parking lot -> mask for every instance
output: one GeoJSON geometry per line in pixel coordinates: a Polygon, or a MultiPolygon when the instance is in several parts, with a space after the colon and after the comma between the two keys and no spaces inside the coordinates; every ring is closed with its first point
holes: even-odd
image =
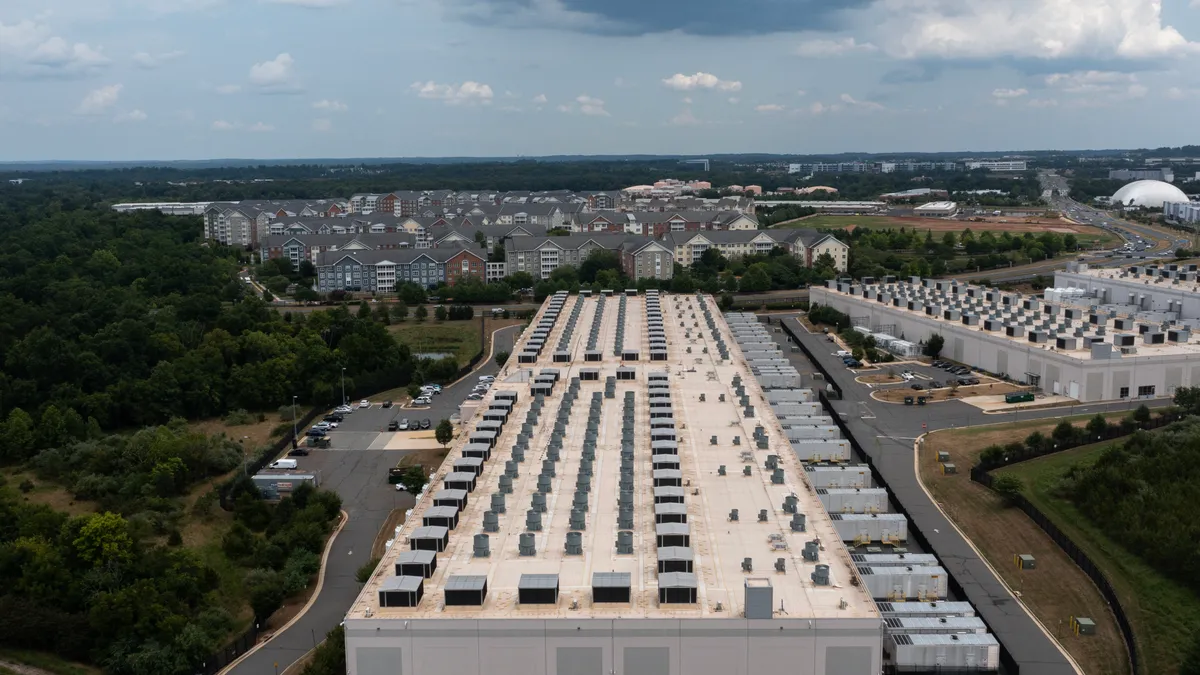
{"type": "Polygon", "coordinates": [[[407,419],[410,424],[419,423],[424,419],[430,419],[430,432],[434,428],[439,420],[435,420],[417,410],[409,410],[395,406],[384,408],[378,403],[373,403],[369,408],[358,408],[356,402],[351,413],[342,413],[343,418],[337,427],[326,432],[330,443],[328,450],[334,451],[361,450],[378,450],[387,448],[397,433],[402,434],[407,432],[388,432],[389,422],[407,419]]]}

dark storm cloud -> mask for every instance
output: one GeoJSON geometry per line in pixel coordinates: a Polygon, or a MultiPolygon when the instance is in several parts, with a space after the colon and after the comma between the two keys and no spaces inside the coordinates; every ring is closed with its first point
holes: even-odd
{"type": "Polygon", "coordinates": [[[445,0],[462,18],[478,23],[500,23],[506,26],[556,27],[583,32],[604,34],[641,35],[676,31],[700,36],[746,35],[833,29],[843,25],[844,14],[872,4],[873,0],[665,0],[556,0],[565,13],[545,10],[555,0],[445,0]]]}

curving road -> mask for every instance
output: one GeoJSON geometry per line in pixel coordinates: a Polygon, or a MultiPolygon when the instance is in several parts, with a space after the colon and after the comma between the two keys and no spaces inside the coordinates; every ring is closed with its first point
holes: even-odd
{"type": "MultiPolygon", "coordinates": [[[[393,509],[413,507],[413,496],[397,491],[387,483],[387,470],[395,465],[406,451],[370,450],[378,433],[373,422],[366,422],[367,411],[350,416],[345,425],[349,427],[357,423],[370,424],[371,434],[365,426],[361,433],[346,433],[347,447],[335,450],[314,450],[303,460],[305,468],[320,472],[323,488],[338,492],[349,519],[333,543],[326,563],[324,582],[309,610],[285,630],[274,635],[257,650],[223,673],[230,675],[269,675],[282,672],[321,641],[329,630],[339,625],[361,589],[355,577],[358,568],[368,561],[374,541],[393,509]]],[[[412,417],[448,418],[471,391],[480,375],[495,375],[499,370],[492,358],[487,358],[476,370],[453,385],[447,386],[431,408],[411,411],[412,417]]],[[[494,351],[509,351],[523,326],[515,325],[500,329],[494,335],[494,351]]]]}
{"type": "MultiPolygon", "coordinates": [[[[1063,408],[1020,412],[1004,415],[984,415],[975,407],[958,401],[936,403],[916,409],[869,399],[870,390],[854,381],[854,376],[834,354],[834,346],[821,335],[810,334],[794,317],[783,318],[842,388],[845,399],[833,403],[857,441],[870,458],[913,525],[923,533],[949,573],[960,583],[966,596],[1019,665],[1021,675],[1073,675],[1076,671],[1066,656],[1016,600],[930,498],[921,485],[914,456],[914,441],[926,431],[1029,419],[1063,417],[1063,408]]],[[[1079,404],[1069,414],[1081,414],[1130,409],[1137,401],[1109,404],[1079,404]]],[[[801,371],[813,371],[803,354],[783,350],[801,371]]],[[[1168,400],[1143,401],[1152,406],[1169,404],[1168,400]]],[[[786,335],[778,334],[779,340],[787,340],[786,335]]]]}

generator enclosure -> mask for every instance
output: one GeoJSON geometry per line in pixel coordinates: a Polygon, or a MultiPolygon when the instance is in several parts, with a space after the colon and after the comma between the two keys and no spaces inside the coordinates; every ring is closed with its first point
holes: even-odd
{"type": "Polygon", "coordinates": [[[820,488],[816,490],[818,497],[829,513],[882,513],[888,511],[888,494],[885,488],[820,488]]]}

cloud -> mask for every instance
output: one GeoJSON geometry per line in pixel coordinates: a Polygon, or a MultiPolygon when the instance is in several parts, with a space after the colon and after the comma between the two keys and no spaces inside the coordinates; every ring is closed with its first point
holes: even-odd
{"type": "Polygon", "coordinates": [[[217,131],[231,131],[240,127],[240,125],[223,120],[217,120],[211,123],[212,130],[217,131]]]}
{"type": "Polygon", "coordinates": [[[739,103],[740,99],[736,97],[731,97],[727,99],[728,103],[735,105],[739,103]]]}
{"type": "Polygon", "coordinates": [[[605,101],[584,94],[576,97],[576,102],[579,103],[579,110],[583,115],[598,116],[610,116],[609,112],[605,110],[605,101]]]}
{"type": "Polygon", "coordinates": [[[786,108],[782,105],[778,104],[763,104],[755,107],[755,111],[767,113],[780,112],[786,108]]]}
{"type": "Polygon", "coordinates": [[[844,56],[854,53],[870,53],[878,51],[878,47],[871,43],[859,43],[853,36],[839,39],[815,39],[802,42],[794,51],[796,55],[807,58],[824,58],[844,56]]]}
{"type": "Polygon", "coordinates": [[[224,85],[216,86],[215,90],[218,94],[229,95],[237,93],[241,91],[242,87],[236,84],[228,84],[224,85]]]}
{"type": "Polygon", "coordinates": [[[832,112],[836,110],[840,110],[840,106],[835,105],[831,106],[827,106],[820,102],[814,102],[809,106],[808,110],[812,115],[817,116],[824,114],[828,112],[832,112]]]}
{"type": "Polygon", "coordinates": [[[275,131],[274,126],[261,122],[257,122],[248,128],[248,131],[253,132],[260,133],[271,132],[275,131]]]}
{"type": "Polygon", "coordinates": [[[102,87],[91,91],[86,95],[77,108],[77,114],[84,115],[97,115],[103,113],[116,103],[123,87],[120,83],[102,87]]]}
{"type": "Polygon", "coordinates": [[[1050,87],[1058,88],[1067,93],[1105,93],[1112,92],[1136,83],[1138,78],[1135,74],[1123,72],[1090,70],[1061,73],[1054,73],[1044,77],[1045,84],[1050,87]]]}
{"type": "Polygon", "coordinates": [[[1055,99],[1030,99],[1027,104],[1030,108],[1038,108],[1057,107],[1059,102],[1055,99]]]}
{"type": "Polygon", "coordinates": [[[686,108],[677,115],[672,118],[669,123],[674,126],[695,126],[701,124],[700,120],[695,117],[690,108],[686,108]]]}
{"type": "Polygon", "coordinates": [[[280,54],[271,60],[254,64],[249,70],[249,82],[263,93],[297,93],[301,90],[294,71],[294,59],[287,52],[280,54]]]}
{"type": "Polygon", "coordinates": [[[807,30],[828,30],[841,25],[848,10],[869,5],[874,0],[844,0],[835,3],[824,0],[738,0],[658,0],[649,3],[630,0],[443,0],[439,4],[452,18],[480,25],[531,29],[546,28],[607,35],[639,35],[674,32],[695,35],[754,35],[807,30]]]}
{"type": "Polygon", "coordinates": [[[331,8],[347,4],[349,0],[263,0],[270,4],[290,5],[304,8],[317,9],[331,8]]]}
{"type": "Polygon", "coordinates": [[[128,112],[117,115],[113,120],[117,122],[140,122],[145,121],[148,117],[146,113],[139,109],[135,109],[128,112]]]}
{"type": "MultiPolygon", "coordinates": [[[[1165,91],[1165,95],[1168,99],[1175,100],[1182,100],[1190,98],[1200,93],[1200,89],[1172,86],[1165,91]]],[[[1195,0],[1195,6],[1200,8],[1200,0],[1195,0]]]]}
{"type": "Polygon", "coordinates": [[[802,89],[795,91],[796,96],[802,97],[807,95],[807,91],[802,89]]]}
{"type": "Polygon", "coordinates": [[[82,42],[71,43],[59,36],[53,35],[46,25],[27,20],[11,25],[0,22],[0,72],[8,71],[25,78],[74,78],[95,74],[110,64],[110,60],[102,54],[100,50],[82,42]]]}
{"type": "Polygon", "coordinates": [[[693,99],[689,96],[690,97],[684,97],[681,101],[685,104],[689,104],[689,105],[693,103],[693,99]]]}
{"type": "Polygon", "coordinates": [[[312,106],[315,109],[336,112],[345,112],[348,110],[348,106],[340,101],[324,99],[313,103],[312,106]]]}
{"type": "Polygon", "coordinates": [[[1174,28],[1163,23],[1160,0],[1007,0],[880,0],[868,14],[879,14],[867,22],[879,35],[889,55],[902,58],[964,59],[985,59],[1001,57],[1044,59],[1084,58],[1137,60],[1200,52],[1200,44],[1188,41],[1174,28]]]}
{"type": "Polygon", "coordinates": [[[547,101],[547,97],[543,94],[539,94],[532,99],[532,102],[539,105],[544,105],[547,101]]]}
{"type": "Polygon", "coordinates": [[[313,131],[322,132],[326,132],[332,130],[332,123],[330,119],[324,118],[313,119],[311,126],[313,131]]]}
{"type": "Polygon", "coordinates": [[[489,85],[471,81],[464,82],[460,85],[444,84],[438,84],[432,81],[416,82],[409,86],[420,98],[441,100],[451,105],[487,105],[491,103],[494,97],[493,91],[489,85]]]}
{"type": "Polygon", "coordinates": [[[850,107],[872,110],[882,110],[886,109],[884,105],[876,102],[862,100],[858,100],[846,93],[844,93],[839,96],[840,101],[850,107]]]}
{"type": "Polygon", "coordinates": [[[183,56],[185,52],[177,50],[158,54],[153,54],[146,52],[138,52],[133,55],[132,59],[135,65],[145,69],[154,69],[165,63],[179,58],[183,56]]]}
{"type": "Polygon", "coordinates": [[[1025,96],[1029,92],[1024,88],[1015,89],[1005,88],[995,88],[992,93],[993,98],[1000,99],[1011,99],[1025,96]]]}
{"type": "Polygon", "coordinates": [[[662,83],[669,88],[682,91],[688,91],[698,89],[706,89],[730,92],[740,91],[742,87],[741,81],[723,80],[712,74],[701,72],[689,76],[681,73],[677,73],[668,78],[663,79],[662,83]]]}

